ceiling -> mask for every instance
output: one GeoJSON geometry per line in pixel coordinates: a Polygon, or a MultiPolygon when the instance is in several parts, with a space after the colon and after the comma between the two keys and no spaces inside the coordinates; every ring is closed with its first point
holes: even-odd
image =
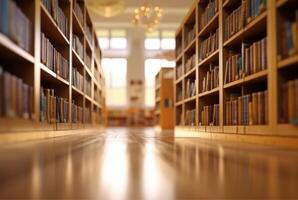
{"type": "MultiPolygon", "coordinates": [[[[158,0],[160,1],[154,0],[150,0],[149,2],[159,6],[163,9],[163,16],[161,21],[160,28],[172,28],[176,29],[181,22],[194,1],[195,0],[158,0]]],[[[125,0],[126,8],[123,13],[117,16],[109,18],[105,18],[95,14],[91,12],[91,17],[93,21],[95,28],[122,28],[129,27],[133,26],[131,22],[134,10],[144,4],[145,0],[125,0]]]]}

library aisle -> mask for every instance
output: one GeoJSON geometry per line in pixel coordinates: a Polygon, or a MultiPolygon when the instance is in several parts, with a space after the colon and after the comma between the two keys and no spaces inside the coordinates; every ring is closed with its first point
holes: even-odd
{"type": "Polygon", "coordinates": [[[199,139],[174,138],[172,132],[165,132],[161,133],[152,128],[111,128],[104,131],[81,135],[28,142],[11,145],[0,145],[0,199],[10,198],[61,199],[118,199],[196,199],[200,198],[217,199],[230,199],[234,198],[257,199],[279,198],[286,199],[298,197],[297,185],[298,181],[298,152],[246,144],[228,143],[199,139]]]}

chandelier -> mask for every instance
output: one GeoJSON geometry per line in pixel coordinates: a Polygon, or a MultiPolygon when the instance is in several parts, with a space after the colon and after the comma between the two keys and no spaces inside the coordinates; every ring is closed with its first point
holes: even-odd
{"type": "Polygon", "coordinates": [[[125,4],[124,0],[87,0],[88,6],[90,10],[94,13],[102,16],[108,18],[115,16],[123,12],[125,8],[125,4]]]}
{"type": "Polygon", "coordinates": [[[147,32],[153,32],[159,24],[162,16],[162,9],[158,6],[154,6],[146,1],[145,0],[145,4],[138,8],[134,10],[133,21],[132,19],[133,24],[137,25],[141,25],[144,26],[147,32]]]}

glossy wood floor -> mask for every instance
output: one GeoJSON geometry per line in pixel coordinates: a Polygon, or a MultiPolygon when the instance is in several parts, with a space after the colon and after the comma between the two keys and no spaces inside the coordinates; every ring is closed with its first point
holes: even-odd
{"type": "Polygon", "coordinates": [[[16,144],[0,146],[0,199],[15,198],[38,198],[51,199],[55,198],[64,199],[74,198],[81,199],[101,199],[105,200],[138,199],[162,200],[173,199],[195,199],[206,198],[210,199],[227,198],[255,199],[282,198],[298,198],[298,153],[294,151],[280,150],[252,145],[235,144],[210,141],[199,139],[174,139],[171,132],[160,134],[155,133],[154,129],[108,129],[103,133],[98,133],[16,144]]]}

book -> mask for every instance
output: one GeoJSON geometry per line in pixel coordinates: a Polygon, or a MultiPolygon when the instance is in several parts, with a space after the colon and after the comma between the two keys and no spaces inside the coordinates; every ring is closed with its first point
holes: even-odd
{"type": "Polygon", "coordinates": [[[83,43],[81,41],[79,36],[73,33],[73,47],[75,51],[82,60],[84,56],[84,52],[83,43]]]}
{"type": "Polygon", "coordinates": [[[185,97],[188,98],[192,97],[196,95],[196,80],[192,78],[188,78],[186,81],[186,86],[185,97]]]}
{"type": "Polygon", "coordinates": [[[51,70],[57,74],[57,75],[66,80],[69,81],[69,61],[63,57],[63,56],[60,52],[56,50],[44,33],[41,33],[41,63],[42,63],[51,70]]]}
{"type": "Polygon", "coordinates": [[[31,21],[30,20],[17,4],[15,1],[9,0],[1,0],[0,3],[0,32],[9,38],[15,43],[27,52],[32,53],[32,34],[33,26],[31,21]]]}
{"type": "Polygon", "coordinates": [[[227,59],[225,62],[225,71],[224,84],[225,84],[238,80],[243,77],[243,68],[242,55],[235,52],[230,51],[229,50],[227,59]]]}
{"type": "Polygon", "coordinates": [[[59,4],[59,0],[42,0],[42,3],[53,18],[53,19],[57,25],[64,35],[65,36],[68,38],[69,34],[69,21],[62,9],[60,8],[59,4]]]}
{"type": "Polygon", "coordinates": [[[84,24],[84,15],[82,10],[83,10],[79,2],[77,1],[79,0],[75,0],[73,1],[73,5],[74,9],[73,7],[76,16],[78,19],[78,20],[83,27],[84,24]]]}
{"type": "Polygon", "coordinates": [[[193,54],[193,55],[186,59],[187,60],[185,64],[185,73],[186,73],[188,72],[196,66],[196,54],[193,54]]]}
{"type": "Polygon", "coordinates": [[[206,39],[199,43],[199,62],[203,60],[209,56],[218,49],[219,41],[219,33],[218,28],[214,31],[216,32],[210,32],[210,36],[206,39]]]}
{"type": "Polygon", "coordinates": [[[177,80],[181,77],[182,77],[183,74],[182,69],[183,71],[182,66],[182,64],[181,64],[177,66],[176,69],[176,80],[177,80]]]}
{"type": "Polygon", "coordinates": [[[32,105],[34,100],[33,95],[33,91],[32,87],[27,84],[20,78],[9,72],[5,71],[0,65],[0,117],[17,118],[28,119],[32,119],[33,115],[33,109],[32,105]]]}
{"type": "Polygon", "coordinates": [[[207,126],[218,126],[219,124],[219,104],[215,104],[213,105],[207,106],[203,106],[202,110],[201,111],[201,118],[199,123],[202,127],[202,125],[207,126]]]}
{"type": "MultiPolygon", "coordinates": [[[[189,28],[188,27],[188,31],[185,31],[185,41],[184,39],[185,44],[184,44],[186,48],[195,38],[196,36],[196,26],[195,24],[193,25],[189,28]]],[[[178,53],[177,55],[179,55],[178,53]]]]}
{"type": "Polygon", "coordinates": [[[76,67],[73,67],[72,80],[73,86],[82,92],[84,91],[84,78],[82,74],[80,73],[76,67]]]}
{"type": "Polygon", "coordinates": [[[202,85],[201,92],[202,93],[219,87],[219,68],[218,66],[214,66],[210,65],[209,70],[203,76],[203,78],[201,84],[202,85]]]}
{"type": "Polygon", "coordinates": [[[196,122],[195,123],[196,117],[196,109],[189,109],[191,110],[186,110],[185,118],[185,122],[184,124],[188,126],[195,126],[196,122]]]}
{"type": "Polygon", "coordinates": [[[211,21],[218,11],[218,0],[212,0],[214,1],[209,1],[207,5],[204,9],[204,10],[201,14],[199,18],[200,29],[202,29],[211,21]]]}

